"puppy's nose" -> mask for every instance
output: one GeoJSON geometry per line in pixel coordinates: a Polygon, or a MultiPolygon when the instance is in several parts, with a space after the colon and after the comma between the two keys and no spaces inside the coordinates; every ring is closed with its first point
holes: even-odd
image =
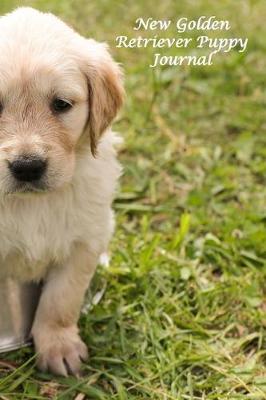
{"type": "Polygon", "coordinates": [[[39,180],[43,175],[46,169],[47,165],[47,161],[40,158],[22,157],[20,157],[20,158],[16,160],[9,164],[9,167],[12,174],[18,181],[30,182],[39,180]]]}

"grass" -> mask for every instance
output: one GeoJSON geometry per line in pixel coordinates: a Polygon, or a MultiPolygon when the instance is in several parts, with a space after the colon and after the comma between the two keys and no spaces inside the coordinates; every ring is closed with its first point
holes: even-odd
{"type": "MultiPolygon", "coordinates": [[[[55,12],[84,34],[109,43],[116,58],[125,65],[127,102],[116,127],[126,140],[119,157],[124,166],[124,174],[115,204],[117,215],[117,229],[112,244],[112,260],[110,268],[99,268],[92,286],[93,306],[80,320],[81,333],[90,350],[90,361],[83,367],[83,378],[58,378],[35,371],[33,349],[25,349],[4,355],[0,363],[0,399],[100,399],[135,400],[139,399],[170,400],[266,399],[266,231],[265,182],[266,170],[265,109],[266,103],[265,72],[266,68],[265,19],[266,6],[263,0],[210,2],[202,0],[153,2],[149,0],[130,2],[98,0],[26,1],[21,3],[55,12]],[[248,50],[243,54],[233,51],[225,57],[219,55],[213,67],[166,67],[152,70],[147,67],[152,58],[153,49],[115,49],[115,37],[119,34],[134,36],[132,27],[136,18],[140,16],[159,18],[195,17],[211,14],[231,22],[232,32],[225,35],[249,37],[248,50]]],[[[2,1],[0,8],[3,13],[19,3],[15,1],[2,1]]],[[[184,50],[175,49],[176,54],[185,54],[184,50]]]]}

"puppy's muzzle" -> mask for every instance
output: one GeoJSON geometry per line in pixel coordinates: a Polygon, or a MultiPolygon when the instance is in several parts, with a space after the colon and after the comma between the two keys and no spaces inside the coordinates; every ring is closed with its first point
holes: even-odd
{"type": "Polygon", "coordinates": [[[17,181],[24,182],[38,182],[43,176],[46,170],[47,166],[47,161],[41,158],[37,157],[26,156],[22,156],[13,161],[9,163],[9,168],[13,176],[17,181]]]}

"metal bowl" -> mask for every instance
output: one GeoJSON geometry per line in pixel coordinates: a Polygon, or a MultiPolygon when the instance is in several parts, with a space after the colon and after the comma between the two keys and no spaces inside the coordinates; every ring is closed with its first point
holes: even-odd
{"type": "Polygon", "coordinates": [[[24,346],[30,343],[30,332],[40,295],[41,289],[40,285],[32,283],[28,283],[22,284],[8,278],[7,280],[0,282],[0,353],[16,349],[24,346]]]}

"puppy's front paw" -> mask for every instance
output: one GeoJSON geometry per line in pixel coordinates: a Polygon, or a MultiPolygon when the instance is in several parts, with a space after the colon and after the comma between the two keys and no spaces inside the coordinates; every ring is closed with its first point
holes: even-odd
{"type": "Polygon", "coordinates": [[[62,327],[53,329],[45,327],[33,328],[33,335],[35,347],[37,354],[37,367],[42,371],[49,371],[57,375],[67,376],[69,374],[78,375],[81,367],[81,361],[85,361],[88,356],[87,346],[83,343],[78,334],[77,326],[67,327],[68,328],[62,327]]]}

